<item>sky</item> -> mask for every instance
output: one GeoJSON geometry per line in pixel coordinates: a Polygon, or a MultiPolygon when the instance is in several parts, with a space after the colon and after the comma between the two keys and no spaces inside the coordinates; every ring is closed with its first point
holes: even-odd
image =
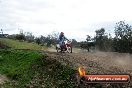
{"type": "Polygon", "coordinates": [[[25,32],[31,32],[36,36],[44,35],[45,36],[53,32],[53,31],[58,32],[64,32],[66,37],[72,39],[74,38],[78,41],[83,41],[86,39],[86,35],[95,36],[95,30],[97,30],[101,28],[105,28],[108,33],[112,33],[114,36],[113,31],[116,23],[120,21],[124,21],[128,23],[128,24],[132,24],[132,10],[131,12],[132,4],[131,6],[132,0],[0,0],[0,29],[3,29],[4,33],[14,34],[19,33],[20,29],[21,29],[25,32]]]}

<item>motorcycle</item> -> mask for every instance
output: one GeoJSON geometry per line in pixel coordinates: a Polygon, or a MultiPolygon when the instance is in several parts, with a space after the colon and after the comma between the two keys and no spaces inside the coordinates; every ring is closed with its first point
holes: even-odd
{"type": "Polygon", "coordinates": [[[56,44],[56,48],[57,52],[65,52],[72,53],[72,41],[68,40],[65,41],[61,43],[63,44],[59,45],[61,44],[56,44]]]}

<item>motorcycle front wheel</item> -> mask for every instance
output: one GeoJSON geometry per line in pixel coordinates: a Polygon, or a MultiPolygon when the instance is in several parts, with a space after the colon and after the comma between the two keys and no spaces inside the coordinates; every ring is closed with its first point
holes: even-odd
{"type": "Polygon", "coordinates": [[[67,47],[67,51],[68,53],[72,53],[72,47],[67,47]]]}

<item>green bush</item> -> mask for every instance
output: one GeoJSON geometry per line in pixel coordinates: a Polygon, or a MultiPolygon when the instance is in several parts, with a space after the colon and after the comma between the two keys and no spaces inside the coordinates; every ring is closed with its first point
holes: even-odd
{"type": "Polygon", "coordinates": [[[23,34],[17,34],[15,37],[15,39],[20,40],[26,40],[25,35],[23,34]]]}

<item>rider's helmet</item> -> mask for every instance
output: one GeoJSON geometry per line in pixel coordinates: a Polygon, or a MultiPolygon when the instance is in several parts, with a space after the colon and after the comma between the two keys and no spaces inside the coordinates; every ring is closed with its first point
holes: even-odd
{"type": "Polygon", "coordinates": [[[64,32],[59,33],[62,35],[64,35],[64,32]]]}

